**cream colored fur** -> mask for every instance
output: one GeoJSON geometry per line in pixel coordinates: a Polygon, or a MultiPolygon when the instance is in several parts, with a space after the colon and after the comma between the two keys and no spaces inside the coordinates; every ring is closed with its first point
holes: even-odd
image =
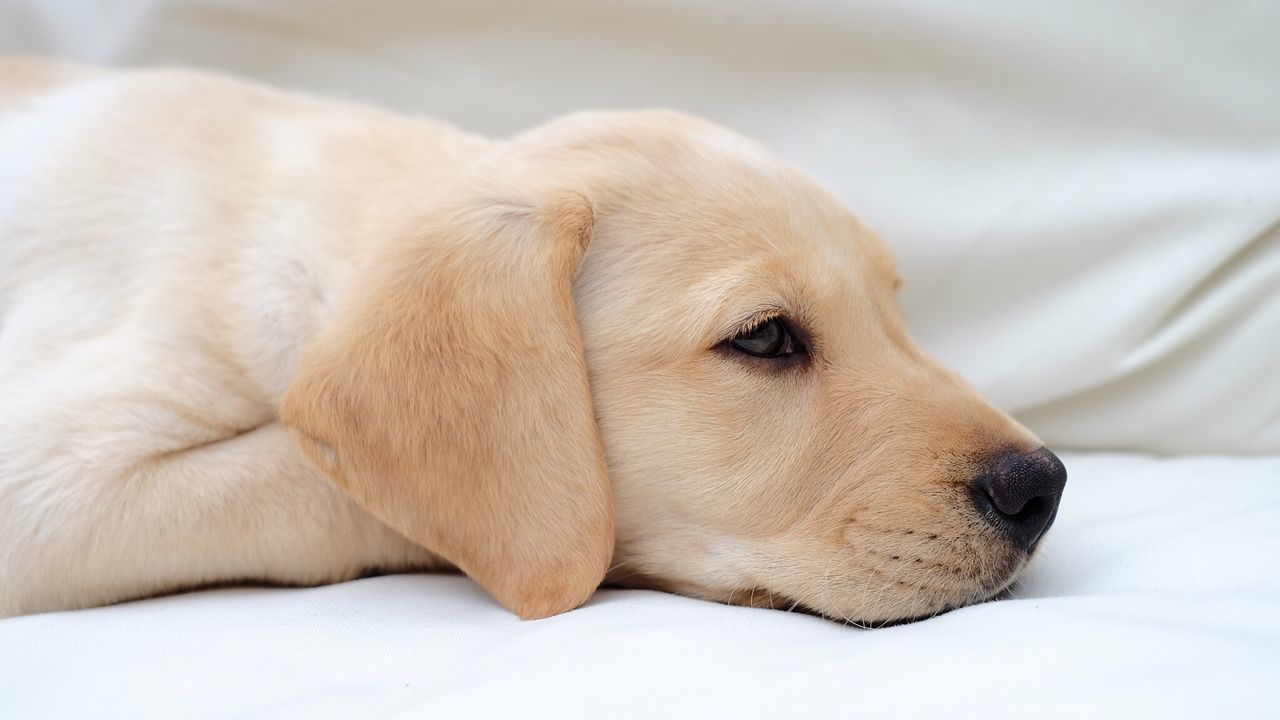
{"type": "Polygon", "coordinates": [[[0,616],[85,607],[213,583],[251,580],[304,585],[340,581],[368,571],[458,566],[523,618],[553,614],[581,604],[603,579],[745,604],[807,607],[833,617],[869,622],[921,615],[990,596],[1013,580],[1025,561],[977,518],[962,490],[983,458],[1003,447],[1034,448],[1035,438],[914,347],[897,313],[893,262],[879,240],[826,191],[745,139],[698,119],[669,112],[574,114],[505,142],[486,139],[437,123],[186,71],[106,72],[27,59],[0,60],[0,616]],[[754,318],[777,312],[804,323],[812,343],[810,363],[783,371],[726,352],[723,343],[754,318]]]}

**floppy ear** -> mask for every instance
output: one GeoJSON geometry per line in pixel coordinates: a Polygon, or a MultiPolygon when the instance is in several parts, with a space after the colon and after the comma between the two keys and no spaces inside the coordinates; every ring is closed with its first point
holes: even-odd
{"type": "Polygon", "coordinates": [[[475,197],[433,214],[426,226],[380,249],[354,276],[352,297],[341,307],[334,323],[304,350],[296,378],[282,400],[282,418],[313,462],[379,519],[469,574],[503,605],[525,619],[549,616],[581,605],[601,582],[614,551],[612,503],[571,293],[571,282],[591,236],[594,215],[590,202],[578,194],[564,194],[535,204],[513,205],[475,197]]]}

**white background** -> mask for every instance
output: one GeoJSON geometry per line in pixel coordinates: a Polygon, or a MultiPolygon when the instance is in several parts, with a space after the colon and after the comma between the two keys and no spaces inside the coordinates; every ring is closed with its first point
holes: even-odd
{"type": "Polygon", "coordinates": [[[102,63],[196,65],[439,117],[476,131],[505,135],[574,109],[668,106],[699,113],[754,136],[831,186],[894,247],[907,282],[902,296],[911,329],[922,343],[1034,429],[1053,447],[1185,452],[1280,452],[1280,41],[1280,3],[1152,0],[1117,2],[732,1],[304,0],[0,0],[0,50],[42,52],[102,63]]]}

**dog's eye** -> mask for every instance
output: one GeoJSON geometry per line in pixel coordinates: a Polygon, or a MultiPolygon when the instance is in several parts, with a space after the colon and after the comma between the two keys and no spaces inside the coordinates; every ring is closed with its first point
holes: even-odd
{"type": "Polygon", "coordinates": [[[766,358],[778,358],[797,354],[801,350],[792,335],[784,321],[779,316],[765,321],[754,327],[740,333],[730,341],[731,348],[752,356],[766,358]]]}

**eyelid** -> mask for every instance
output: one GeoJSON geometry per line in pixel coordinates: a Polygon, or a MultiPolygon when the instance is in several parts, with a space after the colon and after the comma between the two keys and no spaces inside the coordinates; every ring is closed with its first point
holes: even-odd
{"type": "Polygon", "coordinates": [[[782,319],[790,329],[792,324],[783,310],[775,307],[759,308],[745,317],[740,317],[727,332],[721,334],[725,341],[729,341],[740,335],[755,329],[768,322],[775,319],[782,319]]]}

